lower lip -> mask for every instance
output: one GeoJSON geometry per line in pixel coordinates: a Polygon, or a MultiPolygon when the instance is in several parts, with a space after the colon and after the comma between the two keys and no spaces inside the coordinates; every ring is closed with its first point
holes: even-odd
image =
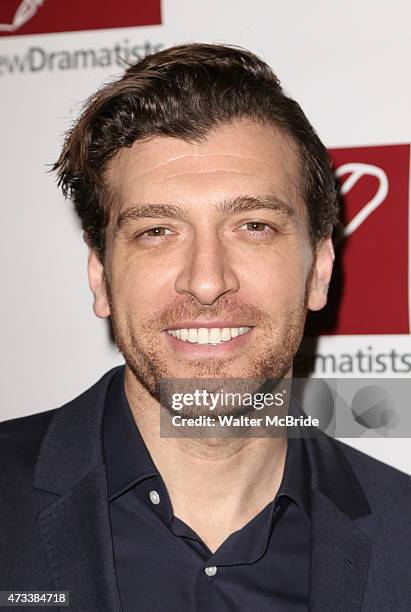
{"type": "Polygon", "coordinates": [[[166,336],[171,346],[174,350],[192,357],[211,357],[227,355],[238,349],[242,348],[249,340],[254,328],[251,328],[250,331],[231,339],[231,340],[214,345],[210,344],[204,344],[192,343],[188,341],[183,341],[176,338],[167,332],[163,332],[166,336]]]}

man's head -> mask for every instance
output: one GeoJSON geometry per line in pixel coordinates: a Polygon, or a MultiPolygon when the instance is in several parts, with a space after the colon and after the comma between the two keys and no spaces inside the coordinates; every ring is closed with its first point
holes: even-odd
{"type": "Polygon", "coordinates": [[[325,304],[333,257],[330,235],[338,217],[334,177],[325,149],[298,104],[285,95],[278,80],[266,64],[249,52],[230,47],[207,45],[187,45],[159,52],[130,67],[123,78],[97,92],[89,101],[80,118],[68,136],[56,168],[65,194],[72,198],[90,248],[89,277],[98,317],[111,316],[116,340],[132,372],[154,394],[160,377],[206,376],[279,377],[288,372],[302,336],[307,308],[317,310],[325,304]],[[225,328],[219,345],[219,332],[201,332],[198,338],[193,329],[225,328]],[[177,339],[168,332],[179,329],[192,330],[177,333],[177,339]],[[228,340],[228,328],[233,328],[233,339],[228,340]]]}

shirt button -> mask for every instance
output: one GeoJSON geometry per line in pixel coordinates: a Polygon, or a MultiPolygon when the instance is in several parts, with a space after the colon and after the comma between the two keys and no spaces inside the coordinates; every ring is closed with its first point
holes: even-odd
{"type": "Polygon", "coordinates": [[[160,502],[160,497],[157,491],[153,490],[151,490],[149,494],[150,500],[154,505],[158,505],[160,502]]]}
{"type": "Polygon", "coordinates": [[[204,569],[206,575],[210,577],[215,576],[217,572],[217,567],[215,566],[208,566],[210,567],[206,567],[205,570],[204,569]]]}

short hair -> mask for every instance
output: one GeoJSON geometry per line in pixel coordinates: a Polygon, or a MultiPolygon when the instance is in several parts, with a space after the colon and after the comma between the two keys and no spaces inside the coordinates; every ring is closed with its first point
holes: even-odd
{"type": "Polygon", "coordinates": [[[172,47],[148,56],[128,68],[121,78],[104,86],[88,99],[79,118],[67,134],[60,157],[53,167],[64,195],[72,200],[88,242],[103,262],[105,253],[106,230],[110,217],[110,205],[112,198],[105,177],[108,162],[122,149],[145,137],[167,136],[194,142],[202,142],[210,131],[226,123],[245,118],[279,129],[296,143],[299,154],[300,191],[308,211],[310,237],[314,246],[319,239],[330,235],[338,221],[338,202],[335,177],[327,151],[298,103],[285,94],[276,75],[266,63],[254,54],[239,47],[196,43],[172,47]]]}

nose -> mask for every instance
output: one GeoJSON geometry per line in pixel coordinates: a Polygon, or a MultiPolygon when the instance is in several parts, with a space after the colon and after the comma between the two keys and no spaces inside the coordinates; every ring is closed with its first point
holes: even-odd
{"type": "Polygon", "coordinates": [[[211,305],[221,296],[228,293],[235,293],[239,288],[239,281],[229,262],[229,255],[221,242],[220,236],[209,233],[206,235],[196,236],[190,247],[189,253],[185,257],[182,268],[176,279],[175,288],[178,293],[187,293],[196,299],[200,304],[211,305]]]}

